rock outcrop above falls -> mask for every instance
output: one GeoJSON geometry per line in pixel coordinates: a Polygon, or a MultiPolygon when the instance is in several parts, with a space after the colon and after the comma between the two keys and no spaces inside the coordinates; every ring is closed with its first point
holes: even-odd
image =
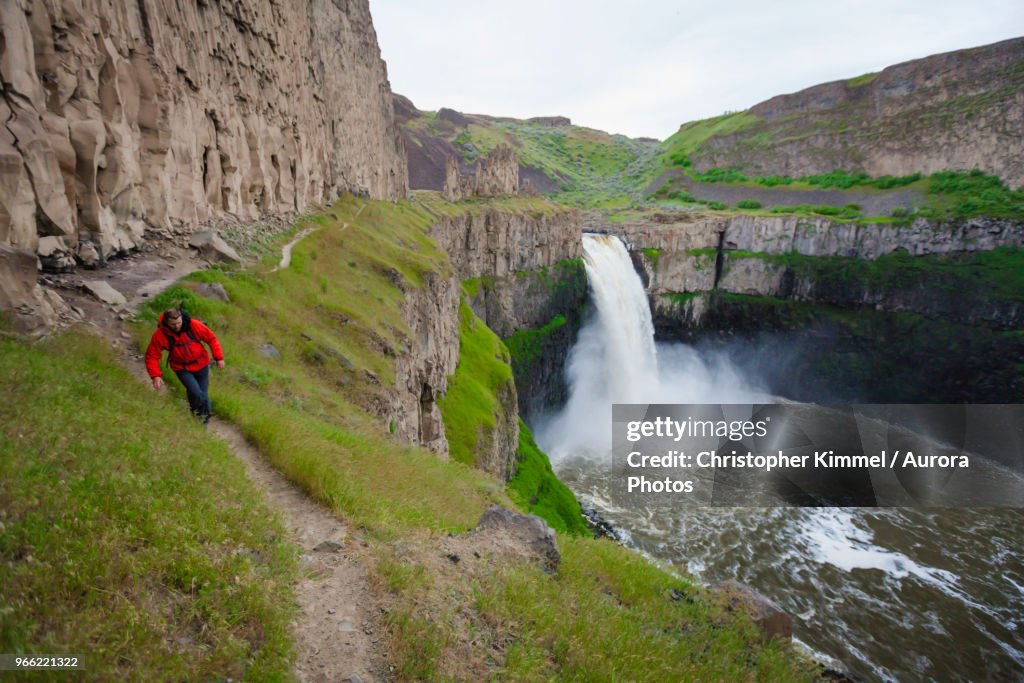
{"type": "Polygon", "coordinates": [[[453,202],[468,198],[489,198],[512,197],[520,194],[519,167],[516,155],[508,145],[500,144],[491,151],[486,158],[476,163],[472,177],[460,175],[458,160],[453,155],[446,158],[445,180],[443,194],[446,199],[453,202]]]}
{"type": "MultiPolygon", "coordinates": [[[[928,257],[951,266],[1001,247],[1024,247],[1024,222],[982,218],[940,225],[919,219],[908,225],[841,223],[822,218],[735,216],[702,218],[679,224],[638,224],[622,226],[618,231],[636,251],[645,255],[641,262],[655,309],[673,305],[663,295],[716,291],[911,312],[967,324],[979,323],[1009,330],[1024,321],[1024,307],[1014,300],[1004,300],[955,285],[949,268],[923,269],[924,261],[915,261],[913,257],[928,257]],[[885,278],[899,268],[917,268],[899,288],[885,278]],[[959,296],[947,296],[952,287],[959,296]]],[[[696,323],[704,309],[696,301],[687,308],[696,323]]]]}
{"type": "Polygon", "coordinates": [[[404,197],[407,187],[404,150],[394,121],[390,90],[366,1],[286,3],[147,0],[143,2],[10,0],[0,3],[2,97],[0,110],[0,243],[36,251],[41,237],[56,236],[82,261],[92,262],[139,245],[146,230],[189,232],[201,223],[222,216],[253,218],[261,214],[301,211],[316,202],[331,200],[342,190],[362,191],[375,198],[404,197]]]}

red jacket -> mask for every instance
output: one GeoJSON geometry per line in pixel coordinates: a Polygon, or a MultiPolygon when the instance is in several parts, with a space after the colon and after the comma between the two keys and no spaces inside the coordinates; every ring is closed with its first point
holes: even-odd
{"type": "Polygon", "coordinates": [[[161,315],[157,330],[153,333],[145,355],[146,368],[151,378],[162,377],[159,365],[164,350],[169,352],[168,362],[172,370],[177,371],[184,369],[194,372],[202,369],[210,363],[210,357],[201,342],[205,342],[210,348],[216,361],[225,359],[219,340],[207,326],[183,313],[181,329],[177,334],[163,324],[163,315],[161,315]],[[193,335],[187,334],[190,329],[193,335]]]}

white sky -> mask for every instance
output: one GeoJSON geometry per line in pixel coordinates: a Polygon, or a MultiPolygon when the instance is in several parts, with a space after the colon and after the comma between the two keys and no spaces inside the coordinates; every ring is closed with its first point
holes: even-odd
{"type": "Polygon", "coordinates": [[[370,0],[371,12],[393,91],[409,97],[420,110],[435,110],[444,106],[464,112],[517,117],[567,115],[577,124],[616,133],[665,139],[684,122],[747,108],[774,95],[792,92],[823,82],[853,77],[907,60],[1024,35],[1024,0],[771,0],[693,1],[638,0],[613,2],[572,0],[370,0]]]}

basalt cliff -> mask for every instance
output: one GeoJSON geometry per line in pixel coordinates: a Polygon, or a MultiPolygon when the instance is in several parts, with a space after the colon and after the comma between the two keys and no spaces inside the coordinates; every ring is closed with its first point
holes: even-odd
{"type": "MultiPolygon", "coordinates": [[[[112,255],[141,246],[149,231],[182,235],[219,218],[253,219],[262,215],[300,212],[348,190],[387,200],[407,194],[407,172],[403,146],[394,121],[390,88],[366,1],[290,3],[142,0],[135,2],[12,0],[0,4],[2,98],[0,109],[0,244],[15,261],[42,249],[64,267],[99,265],[112,255]]],[[[6,307],[46,305],[32,282],[5,282],[6,307]]]]}

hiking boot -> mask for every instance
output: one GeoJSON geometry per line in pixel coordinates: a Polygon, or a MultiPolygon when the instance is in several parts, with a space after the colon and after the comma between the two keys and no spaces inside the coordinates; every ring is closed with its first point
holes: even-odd
{"type": "Polygon", "coordinates": [[[204,427],[208,426],[211,418],[211,414],[206,414],[202,416],[202,420],[204,427]]]}

